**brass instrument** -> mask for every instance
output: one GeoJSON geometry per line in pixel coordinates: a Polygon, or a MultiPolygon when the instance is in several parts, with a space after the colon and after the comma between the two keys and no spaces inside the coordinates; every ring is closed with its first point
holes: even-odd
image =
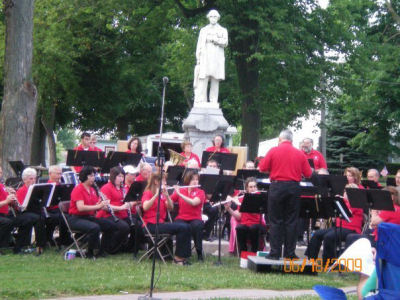
{"type": "Polygon", "coordinates": [[[184,161],[186,159],[185,156],[182,155],[175,151],[171,149],[168,149],[168,150],[170,154],[170,160],[174,166],[181,165],[184,161]]]}

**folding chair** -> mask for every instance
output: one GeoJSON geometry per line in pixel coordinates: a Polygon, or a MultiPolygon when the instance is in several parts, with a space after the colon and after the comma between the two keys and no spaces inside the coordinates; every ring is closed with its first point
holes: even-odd
{"type": "Polygon", "coordinates": [[[75,245],[82,258],[86,257],[84,252],[82,249],[86,244],[79,245],[79,242],[83,242],[83,241],[87,235],[75,230],[72,230],[70,226],[68,221],[67,216],[69,210],[70,202],[68,201],[63,201],[59,203],[59,209],[70,234],[72,239],[73,239],[73,243],[65,248],[63,252],[63,256],[70,249],[75,245]],[[74,235],[81,234],[78,238],[74,235]]]}
{"type": "MultiPolygon", "coordinates": [[[[157,252],[162,261],[166,264],[165,258],[169,256],[173,257],[173,253],[168,245],[168,241],[171,239],[172,235],[170,234],[165,233],[161,234],[159,232],[159,239],[158,243],[157,252]],[[165,246],[167,250],[168,254],[162,254],[161,250],[160,249],[164,246],[165,246]]],[[[148,247],[147,251],[139,258],[138,262],[145,258],[150,258],[151,254],[154,253],[155,245],[155,239],[156,235],[151,233],[142,218],[142,214],[139,208],[137,211],[143,225],[144,231],[144,235],[148,245],[151,244],[150,248],[148,247]]],[[[169,222],[171,222],[171,218],[169,213],[168,211],[168,216],[169,222]]]]}

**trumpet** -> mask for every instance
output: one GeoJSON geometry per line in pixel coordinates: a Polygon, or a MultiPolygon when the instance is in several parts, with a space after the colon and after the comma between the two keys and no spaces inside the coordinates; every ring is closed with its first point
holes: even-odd
{"type": "MultiPolygon", "coordinates": [[[[100,197],[102,201],[107,201],[107,200],[106,196],[102,193],[96,183],[94,181],[93,186],[100,197]]],[[[106,204],[107,208],[112,216],[115,223],[116,221],[116,224],[119,220],[117,216],[115,214],[113,209],[110,204],[106,204]]]]}

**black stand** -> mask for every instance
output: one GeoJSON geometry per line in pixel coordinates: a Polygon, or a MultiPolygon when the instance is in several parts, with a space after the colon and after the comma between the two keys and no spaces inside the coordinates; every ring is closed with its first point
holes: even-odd
{"type": "Polygon", "coordinates": [[[237,157],[238,155],[234,153],[227,153],[213,152],[203,151],[202,158],[201,167],[206,168],[207,166],[207,162],[210,160],[216,160],[221,170],[227,170],[234,171],[236,167],[237,157]]]}
{"type": "Polygon", "coordinates": [[[334,253],[335,257],[338,257],[338,252],[341,253],[342,251],[341,241],[342,239],[342,219],[344,219],[348,222],[351,222],[350,218],[352,217],[352,213],[351,212],[348,208],[343,199],[341,196],[335,196],[334,199],[335,211],[335,215],[340,218],[338,219],[340,220],[339,225],[339,249],[337,246],[337,234],[336,217],[334,225],[335,227],[334,253]]]}
{"type": "Polygon", "coordinates": [[[83,166],[90,165],[88,166],[98,167],[102,168],[104,164],[105,158],[105,152],[99,151],[93,151],[73,150],[68,150],[67,159],[66,164],[69,166],[83,166]]]}
{"type": "Polygon", "coordinates": [[[114,151],[109,151],[103,165],[102,172],[105,173],[109,173],[111,168],[118,166],[132,165],[137,166],[141,160],[143,155],[135,153],[130,153],[114,151]]]}
{"type": "Polygon", "coordinates": [[[164,116],[165,94],[166,90],[166,86],[168,82],[168,78],[163,76],[163,89],[161,109],[160,128],[160,135],[159,140],[157,162],[160,169],[160,174],[159,193],[157,201],[156,222],[154,247],[152,264],[151,279],[149,297],[145,296],[137,297],[141,300],[146,299],[159,299],[152,297],[154,286],[155,262],[159,240],[159,226],[160,206],[162,190],[162,182],[164,162],[164,153],[162,148],[161,143],[163,128],[164,116]]]}
{"type": "Polygon", "coordinates": [[[47,211],[45,210],[49,205],[53,195],[55,187],[55,183],[45,183],[43,184],[34,184],[28,187],[28,191],[22,204],[23,211],[27,211],[35,213],[41,215],[44,210],[45,216],[47,211]]]}
{"type": "Polygon", "coordinates": [[[258,170],[246,169],[239,169],[238,171],[237,169],[237,174],[235,178],[235,189],[240,190],[245,190],[245,182],[247,178],[251,177],[255,177],[255,178],[259,177],[260,172],[258,170]]]}
{"type": "Polygon", "coordinates": [[[321,198],[318,194],[318,188],[314,187],[312,183],[306,182],[300,182],[300,187],[301,185],[300,192],[301,196],[300,197],[301,204],[300,211],[300,218],[307,219],[307,227],[306,231],[307,237],[307,245],[309,244],[310,238],[310,234],[312,230],[311,225],[312,227],[312,219],[320,218],[320,206],[321,198]]]}

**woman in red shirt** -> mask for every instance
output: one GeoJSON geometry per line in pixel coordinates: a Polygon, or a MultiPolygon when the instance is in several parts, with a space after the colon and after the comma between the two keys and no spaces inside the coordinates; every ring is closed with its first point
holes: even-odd
{"type": "Polygon", "coordinates": [[[175,186],[175,191],[171,197],[172,201],[178,203],[179,207],[179,212],[175,219],[175,223],[182,223],[190,225],[191,230],[196,250],[198,256],[198,260],[203,261],[202,233],[203,229],[202,212],[203,204],[205,203],[206,199],[204,191],[197,187],[196,187],[199,183],[199,176],[196,170],[191,170],[185,175],[183,183],[186,186],[194,186],[187,188],[180,188],[179,186],[175,186]]]}
{"type": "Polygon", "coordinates": [[[159,228],[159,233],[166,233],[176,235],[176,246],[174,260],[175,263],[181,265],[186,265],[190,263],[186,260],[190,257],[191,252],[190,243],[190,225],[183,223],[164,223],[167,216],[167,210],[173,210],[173,203],[166,189],[166,179],[163,178],[162,182],[159,174],[153,173],[151,176],[149,181],[142,196],[143,214],[143,222],[151,233],[155,233],[157,219],[156,218],[160,185],[162,183],[163,187],[160,201],[159,228]]]}
{"type": "Polygon", "coordinates": [[[179,153],[185,157],[185,159],[181,165],[187,167],[187,163],[191,160],[193,159],[194,160],[198,163],[198,167],[202,166],[199,158],[196,154],[192,152],[192,143],[189,141],[187,140],[182,143],[181,147],[183,151],[183,152],[179,153]]]}
{"type": "Polygon", "coordinates": [[[364,189],[364,187],[361,183],[361,172],[357,169],[359,168],[351,167],[347,167],[344,172],[344,176],[346,176],[348,181],[348,184],[356,184],[358,188],[363,189],[364,189]]]}
{"type": "Polygon", "coordinates": [[[209,147],[205,150],[208,152],[217,152],[226,153],[230,153],[230,151],[226,148],[225,147],[224,143],[224,139],[222,135],[216,135],[212,141],[213,145],[212,147],[209,147]]]}
{"type": "MultiPolygon", "coordinates": [[[[349,201],[348,201],[346,192],[345,191],[343,199],[346,205],[351,212],[353,217],[350,217],[350,222],[336,218],[336,224],[337,230],[334,229],[336,228],[322,229],[319,230],[314,233],[306,250],[305,254],[309,259],[313,258],[314,259],[318,258],[318,254],[322,243],[324,244],[322,258],[325,263],[329,259],[335,258],[335,244],[337,245],[341,242],[345,240],[348,235],[356,233],[361,233],[362,224],[363,220],[363,210],[359,208],[355,208],[351,207],[349,201]],[[341,238],[339,241],[339,234],[341,238]],[[338,227],[341,226],[341,229],[338,227]]],[[[354,183],[346,184],[346,188],[358,188],[358,185],[354,183]]]]}
{"type": "Polygon", "coordinates": [[[140,139],[137,137],[132,137],[128,142],[128,146],[127,144],[128,150],[127,149],[126,153],[131,153],[142,154],[142,145],[140,139]]]}
{"type": "MultiPolygon", "coordinates": [[[[110,173],[109,182],[103,186],[102,185],[101,191],[104,196],[110,201],[110,205],[114,212],[114,215],[121,221],[117,222],[113,222],[117,229],[114,236],[113,244],[108,247],[108,252],[112,254],[117,252],[120,248],[127,240],[130,229],[129,223],[128,214],[127,210],[130,209],[129,203],[124,203],[124,193],[123,189],[124,177],[124,172],[122,167],[117,166],[110,169],[110,173]]],[[[98,210],[95,218],[105,218],[114,221],[114,220],[111,214],[108,210],[98,210]]]]}
{"type": "Polygon", "coordinates": [[[101,201],[93,186],[95,179],[95,169],[90,166],[84,166],[79,175],[79,179],[81,183],[74,188],[71,194],[71,198],[69,212],[69,221],[71,229],[88,234],[88,248],[87,257],[92,258],[98,256],[104,256],[107,249],[112,243],[113,237],[117,229],[116,223],[114,221],[107,218],[95,218],[95,215],[98,210],[107,210],[107,205],[110,201],[101,201]],[[101,245],[99,237],[100,232],[104,233],[102,234],[101,245]],[[94,252],[98,249],[97,253],[94,252]]]}
{"type": "MultiPolygon", "coordinates": [[[[237,210],[233,211],[231,207],[231,203],[227,203],[225,207],[228,213],[234,217],[239,223],[236,227],[237,238],[240,252],[247,251],[247,240],[249,239],[251,243],[251,251],[256,253],[259,249],[259,238],[260,234],[265,233],[265,227],[262,223],[262,215],[259,213],[244,213],[239,212],[239,207],[237,210]]],[[[245,185],[246,193],[257,193],[257,183],[256,178],[252,177],[246,178],[245,185]]],[[[243,197],[239,198],[240,203],[243,201],[243,197]]]]}

